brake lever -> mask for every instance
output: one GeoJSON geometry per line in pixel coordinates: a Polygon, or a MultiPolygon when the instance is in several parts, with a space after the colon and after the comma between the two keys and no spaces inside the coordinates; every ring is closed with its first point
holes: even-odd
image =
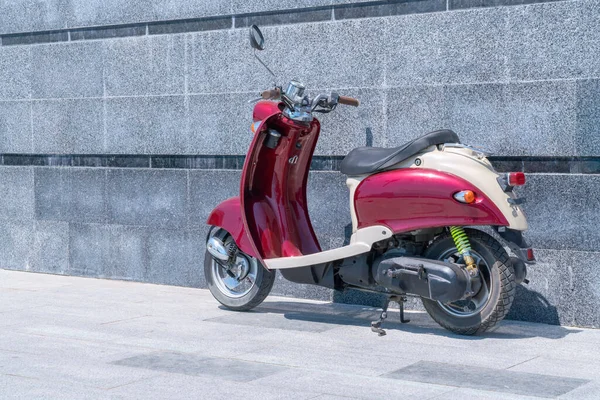
{"type": "Polygon", "coordinates": [[[248,100],[248,102],[246,103],[251,104],[255,103],[261,100],[263,100],[263,98],[261,97],[259,97],[254,99],[248,100]]]}

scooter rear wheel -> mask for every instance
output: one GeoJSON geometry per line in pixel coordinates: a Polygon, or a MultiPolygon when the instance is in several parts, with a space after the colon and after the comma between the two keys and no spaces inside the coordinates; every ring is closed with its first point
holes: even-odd
{"type": "MultiPolygon", "coordinates": [[[[205,254],[204,271],[208,287],[214,298],[227,308],[237,311],[247,311],[261,304],[271,291],[275,277],[275,271],[269,271],[260,264],[257,259],[246,254],[239,249],[234,266],[228,270],[214,259],[207,250],[205,254]]],[[[216,233],[216,228],[212,230],[211,235],[216,233]]],[[[227,240],[232,240],[228,236],[227,240]]]]}
{"type": "MultiPolygon", "coordinates": [[[[428,299],[422,299],[425,309],[434,320],[443,327],[455,333],[465,335],[473,335],[493,329],[506,315],[509,311],[513,301],[516,289],[514,269],[508,255],[500,243],[486,233],[472,229],[466,229],[472,248],[472,255],[478,266],[482,279],[482,288],[471,298],[457,302],[443,303],[428,299]]],[[[426,258],[462,263],[463,262],[450,235],[444,234],[437,238],[428,248],[425,253],[426,258]]]]}

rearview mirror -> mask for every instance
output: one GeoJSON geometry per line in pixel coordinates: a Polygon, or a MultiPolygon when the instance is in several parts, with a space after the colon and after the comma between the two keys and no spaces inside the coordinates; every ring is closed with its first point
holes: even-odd
{"type": "Polygon", "coordinates": [[[251,25],[250,30],[249,36],[250,40],[250,43],[253,48],[257,50],[264,50],[264,38],[262,33],[259,28],[255,25],[251,25]]]}

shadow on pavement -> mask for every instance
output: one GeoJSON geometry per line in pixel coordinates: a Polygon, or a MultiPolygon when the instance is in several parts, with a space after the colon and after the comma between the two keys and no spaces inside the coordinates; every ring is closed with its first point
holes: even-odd
{"type": "Polygon", "coordinates": [[[556,307],[551,304],[544,296],[537,292],[529,289],[526,286],[520,285],[517,288],[515,299],[507,318],[513,320],[530,321],[554,325],[560,325],[560,319],[556,307]]]}
{"type": "MultiPolygon", "coordinates": [[[[481,340],[490,338],[499,339],[522,339],[536,337],[542,337],[550,339],[557,339],[582,331],[575,329],[569,329],[559,326],[527,322],[505,321],[501,322],[498,328],[493,331],[476,336],[468,336],[458,335],[448,331],[438,325],[424,312],[408,312],[406,316],[410,319],[411,323],[403,324],[399,322],[399,312],[391,308],[383,327],[387,330],[396,330],[413,333],[438,335],[465,340],[481,340]]],[[[370,330],[370,323],[379,317],[380,311],[371,307],[357,306],[342,304],[313,304],[279,301],[271,302],[267,301],[249,313],[257,314],[266,313],[282,315],[286,320],[310,322],[322,324],[330,324],[344,326],[354,326],[363,327],[370,330]]]]}

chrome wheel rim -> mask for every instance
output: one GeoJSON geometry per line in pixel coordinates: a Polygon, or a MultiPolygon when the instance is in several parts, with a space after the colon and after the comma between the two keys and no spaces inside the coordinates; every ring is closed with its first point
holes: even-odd
{"type": "Polygon", "coordinates": [[[256,260],[247,256],[244,254],[238,253],[233,267],[230,268],[228,273],[227,268],[219,264],[213,259],[211,260],[212,266],[212,273],[215,285],[221,293],[230,298],[239,298],[248,294],[256,284],[256,279],[258,270],[256,260]]]}
{"type": "MultiPolygon", "coordinates": [[[[445,312],[456,317],[463,318],[467,318],[479,314],[484,307],[489,303],[491,296],[491,270],[488,264],[480,254],[471,249],[471,254],[479,270],[481,278],[481,288],[475,295],[467,299],[453,302],[443,303],[438,301],[438,303],[445,312]]],[[[438,259],[442,261],[460,264],[464,264],[463,256],[458,253],[457,248],[452,248],[443,253],[438,259]]]]}

